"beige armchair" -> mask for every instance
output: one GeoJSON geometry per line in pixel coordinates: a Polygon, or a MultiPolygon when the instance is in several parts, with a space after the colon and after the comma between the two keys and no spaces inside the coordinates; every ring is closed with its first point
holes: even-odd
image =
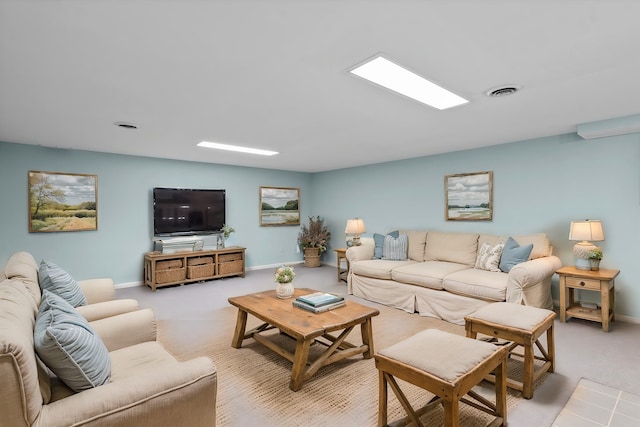
{"type": "Polygon", "coordinates": [[[90,327],[100,338],[108,350],[110,362],[110,377],[108,383],[75,393],[40,361],[34,347],[34,331],[40,298],[36,269],[27,256],[22,253],[11,258],[8,265],[0,276],[0,390],[0,427],[36,426],[41,427],[72,426],[215,426],[216,416],[217,373],[214,363],[207,356],[181,362],[177,360],[157,341],[156,324],[153,312],[149,309],[135,310],[108,316],[118,310],[103,301],[92,304],[91,292],[101,287],[96,281],[89,288],[87,308],[100,319],[89,322],[90,327]],[[24,265],[30,265],[33,271],[28,271],[24,265]]]}

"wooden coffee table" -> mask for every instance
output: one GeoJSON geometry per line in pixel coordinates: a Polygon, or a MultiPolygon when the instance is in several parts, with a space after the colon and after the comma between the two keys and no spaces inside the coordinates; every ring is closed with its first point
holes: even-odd
{"type": "Polygon", "coordinates": [[[309,380],[321,367],[361,353],[366,360],[374,355],[371,317],[379,314],[378,310],[348,300],[345,306],[321,313],[314,313],[292,306],[292,302],[295,297],[317,292],[313,289],[295,289],[294,298],[278,299],[274,290],[228,298],[229,303],[238,308],[237,322],[231,347],[240,348],[244,340],[250,338],[270,349],[293,363],[289,388],[294,391],[300,390],[304,381],[309,380]],[[296,340],[295,353],[291,352],[260,334],[275,328],[296,340]],[[357,346],[344,340],[357,325],[361,325],[362,345],[357,346]],[[311,343],[317,342],[326,346],[326,350],[313,361],[309,360],[311,343]],[[265,322],[252,330],[245,332],[248,313],[265,322]],[[329,333],[340,331],[337,336],[329,333]]]}

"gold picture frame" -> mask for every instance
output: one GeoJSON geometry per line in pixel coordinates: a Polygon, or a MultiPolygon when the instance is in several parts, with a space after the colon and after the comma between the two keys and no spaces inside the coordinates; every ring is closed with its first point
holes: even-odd
{"type": "Polygon", "coordinates": [[[445,194],[445,218],[449,221],[491,221],[493,217],[493,171],[480,172],[446,175],[444,180],[445,194]]]}
{"type": "Polygon", "coordinates": [[[28,171],[29,232],[93,231],[97,229],[97,175],[34,171],[28,171]]]}
{"type": "Polygon", "coordinates": [[[260,226],[283,226],[300,225],[300,211],[299,206],[300,192],[299,188],[275,187],[260,186],[260,226]]]}

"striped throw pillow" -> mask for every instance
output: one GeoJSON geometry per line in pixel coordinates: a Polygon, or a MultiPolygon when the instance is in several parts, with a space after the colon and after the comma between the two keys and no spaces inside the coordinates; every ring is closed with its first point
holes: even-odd
{"type": "Polygon", "coordinates": [[[408,244],[408,236],[405,234],[400,234],[397,238],[390,235],[386,235],[384,240],[383,253],[382,259],[389,260],[401,260],[399,261],[407,260],[408,244]]]}
{"type": "Polygon", "coordinates": [[[43,291],[48,290],[61,297],[74,307],[88,304],[86,299],[78,283],[64,270],[52,262],[43,259],[40,264],[38,276],[40,287],[43,291]]]}
{"type": "Polygon", "coordinates": [[[86,319],[79,314],[68,302],[48,290],[44,290],[34,329],[34,346],[39,357],[49,369],[55,373],[57,377],[73,390],[77,392],[105,384],[110,381],[111,369],[109,352],[100,338],[91,327],[86,319]]]}

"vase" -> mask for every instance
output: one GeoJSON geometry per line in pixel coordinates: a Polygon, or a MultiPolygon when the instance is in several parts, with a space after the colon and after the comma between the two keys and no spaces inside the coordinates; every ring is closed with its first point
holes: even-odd
{"type": "Polygon", "coordinates": [[[285,283],[278,283],[277,287],[276,288],[276,294],[278,298],[285,299],[290,298],[293,296],[294,292],[294,288],[292,284],[292,282],[287,282],[285,283]]]}
{"type": "Polygon", "coordinates": [[[589,260],[590,264],[590,270],[593,271],[599,271],[599,265],[601,260],[597,259],[591,259],[589,260]]]}

